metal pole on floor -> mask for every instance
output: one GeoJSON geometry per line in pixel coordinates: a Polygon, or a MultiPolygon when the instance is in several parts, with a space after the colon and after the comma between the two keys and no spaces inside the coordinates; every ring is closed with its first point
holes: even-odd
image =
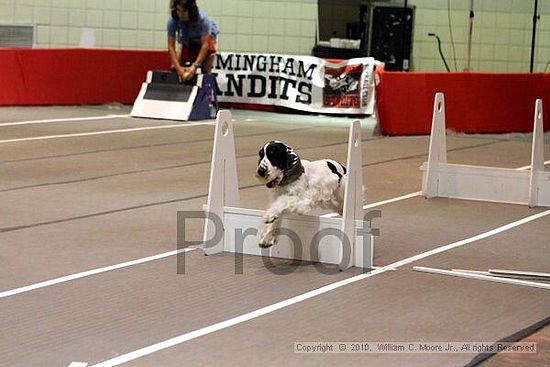
{"type": "Polygon", "coordinates": [[[532,41],[531,48],[530,69],[531,74],[534,70],[534,54],[535,48],[536,28],[537,22],[539,18],[538,13],[538,0],[535,0],[534,11],[533,20],[532,41]]]}

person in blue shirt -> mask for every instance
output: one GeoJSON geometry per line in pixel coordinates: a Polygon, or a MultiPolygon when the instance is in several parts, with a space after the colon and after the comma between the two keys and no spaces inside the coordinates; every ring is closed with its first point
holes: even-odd
{"type": "Polygon", "coordinates": [[[191,79],[196,73],[199,66],[204,74],[211,71],[214,59],[214,53],[216,52],[215,43],[216,38],[219,31],[217,26],[213,20],[209,18],[207,14],[198,8],[195,0],[171,0],[170,11],[171,9],[171,16],[167,22],[168,44],[168,49],[173,69],[176,71],[181,81],[191,79]],[[181,55],[179,58],[176,49],[176,41],[181,45],[181,55]]]}

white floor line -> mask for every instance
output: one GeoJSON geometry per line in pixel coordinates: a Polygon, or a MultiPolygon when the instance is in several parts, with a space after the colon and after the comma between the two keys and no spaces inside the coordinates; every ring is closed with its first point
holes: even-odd
{"type": "Polygon", "coordinates": [[[176,250],[151,256],[109,266],[73,274],[26,286],[6,291],[0,292],[0,299],[42,288],[78,279],[106,272],[119,269],[157,260],[176,255],[182,252],[188,252],[196,249],[194,248],[184,248],[186,249],[176,250]]]}
{"type": "Polygon", "coordinates": [[[215,123],[211,121],[209,122],[183,123],[167,125],[153,126],[136,128],[132,128],[112,130],[99,131],[82,133],[66,134],[45,136],[41,136],[24,138],[11,139],[5,140],[0,140],[0,144],[20,142],[43,140],[63,138],[78,137],[91,136],[121,133],[133,132],[140,131],[161,129],[176,128],[188,127],[202,125],[212,125],[215,123]]]}
{"type": "Polygon", "coordinates": [[[60,118],[54,119],[34,120],[14,122],[0,123],[0,127],[13,126],[49,123],[65,122],[76,121],[86,121],[95,120],[108,119],[120,117],[124,117],[125,118],[131,116],[128,114],[119,115],[117,114],[110,114],[108,115],[98,116],[82,117],[60,118]]]}
{"type": "Polygon", "coordinates": [[[375,203],[368,204],[364,206],[363,207],[364,210],[379,206],[392,203],[403,200],[405,200],[418,196],[419,196],[423,193],[420,191],[412,193],[409,194],[394,198],[382,201],[375,203]]]}
{"type": "Polygon", "coordinates": [[[131,352],[99,363],[90,367],[113,367],[171,347],[188,341],[259,317],[339,288],[379,274],[394,270],[394,269],[432,255],[452,249],[489,237],[543,217],[550,214],[550,210],[548,210],[537,214],[530,216],[509,224],[464,240],[449,244],[421,254],[401,260],[375,270],[370,273],[362,274],[337,282],[322,287],[291,298],[221,322],[190,332],[181,335],[131,352]]]}
{"type": "MultiPolygon", "coordinates": [[[[529,170],[531,167],[531,165],[526,165],[528,166],[524,166],[522,167],[516,169],[518,170],[529,170]]],[[[545,160],[544,165],[546,165],[550,164],[550,160],[546,161],[545,160]]]]}
{"type": "MultiPolygon", "coordinates": [[[[363,207],[364,210],[376,207],[395,202],[404,200],[415,197],[421,195],[422,191],[420,191],[412,193],[391,199],[365,205],[363,207]]],[[[338,213],[330,213],[326,214],[320,216],[322,217],[327,217],[327,218],[340,216],[339,215],[338,213]]]]}

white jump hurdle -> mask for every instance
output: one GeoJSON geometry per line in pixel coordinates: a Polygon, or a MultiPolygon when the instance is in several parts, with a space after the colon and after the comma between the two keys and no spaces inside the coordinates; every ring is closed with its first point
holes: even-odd
{"type": "Polygon", "coordinates": [[[278,244],[268,249],[259,248],[258,234],[264,211],[240,208],[232,119],[229,111],[219,111],[217,115],[208,198],[205,211],[214,214],[221,219],[223,227],[223,236],[219,236],[219,241],[212,241],[219,230],[213,220],[205,219],[204,239],[204,252],[208,255],[223,252],[230,252],[269,257],[309,261],[338,265],[341,271],[352,266],[371,269],[373,261],[373,238],[368,220],[363,222],[362,168],[360,122],[355,120],[350,127],[348,153],[346,190],[343,218],[332,218],[304,215],[283,215],[281,228],[293,231],[297,236],[282,232],[278,244]],[[301,241],[302,246],[293,246],[296,241],[301,241]],[[319,246],[310,246],[314,240],[319,246]]]}
{"type": "Polygon", "coordinates": [[[531,170],[525,171],[503,168],[464,165],[447,163],[445,110],[444,97],[443,93],[437,93],[434,100],[433,116],[428,160],[420,167],[423,172],[422,193],[426,198],[441,197],[530,205],[530,207],[541,206],[550,206],[550,172],[544,172],[543,104],[541,99],[536,100],[535,107],[532,151],[531,170]]]}

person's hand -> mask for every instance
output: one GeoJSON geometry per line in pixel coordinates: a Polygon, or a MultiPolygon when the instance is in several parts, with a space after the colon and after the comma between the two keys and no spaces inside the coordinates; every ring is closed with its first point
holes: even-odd
{"type": "Polygon", "coordinates": [[[193,78],[196,72],[196,68],[193,64],[189,67],[180,67],[176,69],[178,76],[180,82],[184,82],[193,78]]]}
{"type": "Polygon", "coordinates": [[[196,73],[196,65],[192,65],[188,67],[179,67],[177,71],[180,82],[184,82],[193,78],[196,73]]]}
{"type": "Polygon", "coordinates": [[[187,68],[185,68],[180,66],[176,68],[176,71],[178,75],[178,78],[180,82],[185,82],[183,81],[187,80],[188,73],[187,72],[187,68]]]}
{"type": "Polygon", "coordinates": [[[187,79],[185,80],[189,80],[191,79],[195,76],[197,68],[196,67],[193,63],[192,65],[186,68],[185,68],[187,72],[187,79]]]}

